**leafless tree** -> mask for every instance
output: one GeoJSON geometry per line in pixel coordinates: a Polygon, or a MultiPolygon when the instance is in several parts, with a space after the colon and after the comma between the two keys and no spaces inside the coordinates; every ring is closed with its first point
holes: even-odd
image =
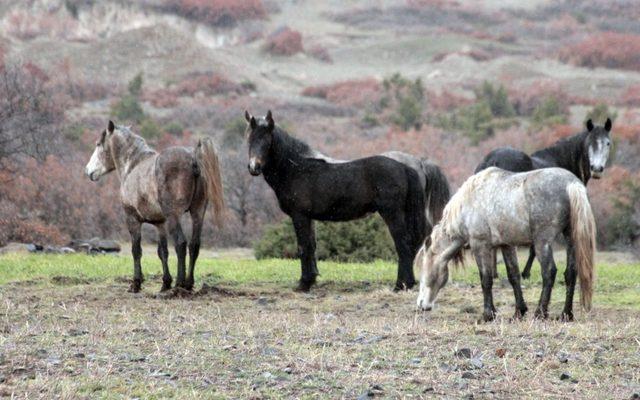
{"type": "Polygon", "coordinates": [[[47,89],[43,79],[31,73],[20,65],[5,65],[0,67],[0,169],[5,170],[10,169],[13,158],[20,155],[42,159],[53,151],[60,139],[59,128],[63,114],[52,95],[47,89]]]}

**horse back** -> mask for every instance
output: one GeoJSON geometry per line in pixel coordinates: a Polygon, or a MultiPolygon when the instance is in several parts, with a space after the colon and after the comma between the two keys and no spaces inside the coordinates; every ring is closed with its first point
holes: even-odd
{"type": "Polygon", "coordinates": [[[496,167],[513,172],[524,172],[533,170],[534,168],[533,162],[530,156],[523,152],[509,147],[503,147],[494,150],[487,154],[483,160],[478,166],[475,171],[475,174],[489,167],[496,167]]]}

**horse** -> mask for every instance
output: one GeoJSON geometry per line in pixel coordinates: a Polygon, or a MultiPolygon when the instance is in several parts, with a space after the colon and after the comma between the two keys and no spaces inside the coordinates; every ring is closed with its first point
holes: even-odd
{"type": "Polygon", "coordinates": [[[580,281],[581,293],[581,304],[585,310],[590,311],[593,287],[595,240],[596,231],[595,222],[584,185],[577,177],[567,170],[559,168],[547,168],[528,172],[514,173],[492,166],[468,179],[454,195],[446,207],[441,221],[434,229],[431,235],[431,245],[422,246],[415,261],[421,266],[420,292],[417,301],[418,309],[431,310],[439,292],[448,280],[448,262],[453,261],[457,264],[461,264],[466,245],[470,248],[478,265],[484,299],[483,320],[488,321],[494,320],[496,312],[492,297],[493,270],[495,266],[495,249],[503,248],[509,281],[512,286],[516,303],[514,318],[522,318],[527,310],[522,293],[515,249],[519,245],[533,245],[542,268],[543,288],[535,314],[537,318],[548,319],[548,307],[556,273],[552,244],[557,236],[563,235],[568,243],[568,261],[565,273],[566,288],[566,301],[560,319],[567,321],[573,320],[573,298],[577,275],[580,281]]]}
{"type": "MultiPolygon", "coordinates": [[[[425,158],[394,150],[385,152],[378,155],[390,158],[403,164],[415,170],[418,174],[421,186],[427,199],[425,212],[429,223],[432,227],[440,220],[444,206],[448,201],[450,197],[450,189],[448,181],[446,177],[438,166],[425,158]]],[[[329,157],[315,150],[310,151],[309,158],[321,160],[331,163],[344,163],[349,161],[329,157]]]]}
{"type": "MultiPolygon", "coordinates": [[[[248,123],[249,171],[253,176],[262,176],[275,193],[281,210],[291,218],[295,230],[301,264],[301,276],[296,290],[306,292],[315,284],[318,271],[315,256],[316,245],[313,221],[347,221],[361,218],[371,213],[378,212],[387,225],[393,239],[398,256],[398,270],[395,290],[411,289],[415,284],[412,262],[419,248],[432,228],[427,222],[425,198],[418,174],[415,170],[388,157],[378,155],[349,161],[336,161],[320,155],[305,143],[291,136],[275,124],[271,111],[263,118],[255,118],[245,111],[245,117],[248,123]]],[[[433,201],[440,196],[434,196],[433,201]]],[[[444,203],[439,206],[444,209],[444,203]]]]}
{"type": "MultiPolygon", "coordinates": [[[[608,118],[603,126],[595,126],[590,118],[586,123],[586,130],[570,137],[562,139],[551,146],[535,152],[530,156],[523,152],[512,148],[506,147],[496,149],[487,154],[474,172],[477,173],[489,167],[493,166],[514,172],[524,172],[542,168],[556,167],[563,168],[571,172],[583,182],[586,187],[590,178],[599,179],[603,176],[610,152],[612,121],[608,118]]],[[[530,277],[530,272],[535,256],[535,249],[531,246],[529,257],[521,276],[526,279],[530,277]]],[[[498,273],[494,271],[494,278],[498,273]]]]}
{"type": "Polygon", "coordinates": [[[178,260],[176,287],[190,291],[193,287],[195,264],[199,254],[202,227],[208,201],[212,202],[214,222],[218,227],[222,227],[224,204],[222,181],[218,157],[211,139],[201,139],[193,149],[182,147],[170,147],[159,153],[150,148],[143,138],[133,133],[129,127],[118,126],[109,120],[107,129],[102,132],[84,172],[94,183],[109,172],[116,171],[120,181],[120,192],[128,230],[131,236],[134,267],[134,276],[129,291],[135,293],[140,292],[143,279],[141,264],[141,225],[146,222],[155,226],[159,236],[157,253],[161,261],[163,270],[163,281],[161,292],[171,289],[172,279],[168,266],[167,230],[172,237],[178,260]],[[190,214],[192,222],[192,235],[188,244],[189,254],[189,270],[185,275],[185,265],[187,242],[180,223],[180,218],[186,211],[190,214]]]}

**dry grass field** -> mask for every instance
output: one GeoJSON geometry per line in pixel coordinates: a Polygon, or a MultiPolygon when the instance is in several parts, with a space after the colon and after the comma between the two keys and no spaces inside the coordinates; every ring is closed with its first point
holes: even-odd
{"type": "MultiPolygon", "coordinates": [[[[19,398],[364,398],[637,398],[640,392],[640,267],[623,258],[600,257],[594,309],[589,315],[578,311],[575,323],[534,320],[530,315],[522,321],[510,322],[513,299],[507,280],[496,280],[495,295],[500,317],[491,324],[476,323],[481,311],[481,295],[475,265],[455,273],[432,314],[415,312],[416,292],[394,294],[390,289],[396,267],[390,263],[358,264],[320,263],[320,286],[309,295],[292,292],[298,272],[297,262],[289,260],[264,261],[204,258],[198,267],[197,293],[186,296],[158,296],[160,265],[152,255],[142,259],[147,278],[143,294],[126,293],[130,273],[129,256],[64,256],[7,254],[0,257],[0,396],[19,398]]],[[[536,265],[532,281],[525,283],[525,296],[532,310],[540,290],[539,269],[536,265]]],[[[565,293],[560,272],[552,303],[552,314],[559,314],[565,293]]]]}

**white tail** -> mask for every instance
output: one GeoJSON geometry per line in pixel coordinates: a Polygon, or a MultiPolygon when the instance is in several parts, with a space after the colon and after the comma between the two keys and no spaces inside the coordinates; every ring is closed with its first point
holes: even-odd
{"type": "Polygon", "coordinates": [[[594,218],[587,195],[585,186],[580,183],[575,182],[568,185],[566,189],[570,202],[570,213],[571,235],[575,251],[575,255],[578,275],[580,281],[581,295],[581,305],[587,311],[591,310],[594,276],[594,258],[596,246],[596,227],[594,218]]]}

